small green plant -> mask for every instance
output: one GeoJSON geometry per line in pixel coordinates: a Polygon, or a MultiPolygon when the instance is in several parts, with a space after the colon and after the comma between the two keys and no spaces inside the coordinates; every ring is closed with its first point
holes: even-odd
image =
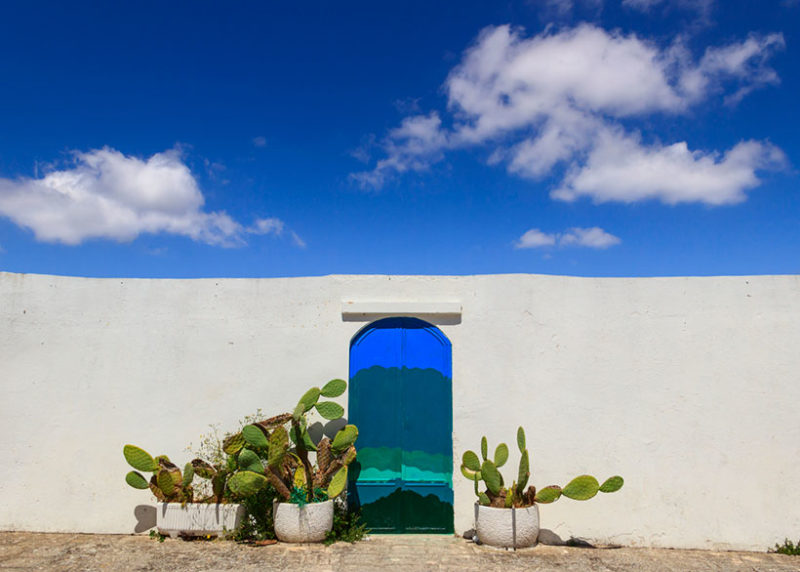
{"type": "Polygon", "coordinates": [[[345,425],[331,440],[326,436],[316,445],[308,433],[307,415],[313,408],[325,419],[333,421],[343,418],[344,409],[333,401],[319,401],[320,397],[334,398],[343,394],[347,385],[344,380],[334,379],[321,388],[313,387],[301,397],[293,413],[286,413],[244,426],[239,433],[229,436],[223,443],[223,450],[237,460],[238,470],[229,480],[228,487],[237,496],[246,497],[257,493],[269,484],[284,501],[302,504],[336,498],[344,491],[347,482],[348,466],[356,457],[355,441],[359,430],[353,425],[345,425]],[[316,466],[311,464],[309,452],[316,452],[316,466]]]}
{"type": "Polygon", "coordinates": [[[791,555],[800,556],[800,539],[797,544],[795,544],[787,538],[786,538],[783,544],[784,545],[776,544],[774,549],[771,549],[770,552],[778,553],[787,555],[791,555]]]}
{"type": "Polygon", "coordinates": [[[562,495],[575,500],[587,500],[594,497],[599,492],[610,493],[619,490],[624,484],[623,478],[619,476],[610,477],[601,485],[592,475],[582,475],[575,478],[564,487],[552,485],[537,491],[533,485],[525,489],[530,476],[530,462],[523,428],[519,427],[517,433],[517,443],[521,456],[516,480],[510,486],[506,486],[503,478],[498,469],[507,462],[509,455],[509,448],[504,442],[498,445],[491,460],[488,456],[488,443],[485,436],[481,441],[481,452],[482,462],[474,451],[466,451],[462,458],[461,472],[468,479],[474,482],[474,490],[480,504],[499,508],[526,507],[538,503],[551,503],[559,499],[562,495]],[[486,487],[484,491],[479,490],[479,481],[483,481],[486,487]]]}
{"type": "Polygon", "coordinates": [[[163,543],[167,536],[160,533],[154,529],[149,531],[149,536],[152,540],[156,540],[160,543],[163,543]]]}
{"type": "Polygon", "coordinates": [[[365,523],[361,522],[361,511],[349,511],[343,502],[336,502],[334,506],[333,526],[331,531],[327,532],[324,544],[327,546],[339,541],[353,543],[364,539],[369,532],[365,523]]]}

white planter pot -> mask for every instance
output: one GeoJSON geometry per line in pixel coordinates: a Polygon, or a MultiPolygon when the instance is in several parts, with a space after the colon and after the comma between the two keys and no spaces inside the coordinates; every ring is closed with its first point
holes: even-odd
{"type": "Polygon", "coordinates": [[[518,508],[514,509],[489,507],[476,504],[475,519],[476,534],[481,543],[496,547],[517,548],[529,547],[536,544],[539,532],[539,513],[536,505],[524,508],[518,508]]]}
{"type": "Polygon", "coordinates": [[[190,503],[182,506],[181,503],[158,503],[156,525],[159,532],[176,539],[179,535],[190,536],[219,536],[226,531],[232,531],[237,528],[245,513],[244,506],[237,504],[224,504],[190,503]]]}
{"type": "Polygon", "coordinates": [[[331,530],[333,525],[333,518],[334,500],[329,500],[324,502],[307,504],[301,507],[296,504],[276,501],[273,504],[273,517],[275,533],[279,541],[296,543],[319,542],[324,540],[327,532],[331,530]]]}

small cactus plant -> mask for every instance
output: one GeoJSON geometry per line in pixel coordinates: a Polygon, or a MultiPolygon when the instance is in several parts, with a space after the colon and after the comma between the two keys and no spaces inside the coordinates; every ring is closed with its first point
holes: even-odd
{"type": "Polygon", "coordinates": [[[564,487],[553,485],[538,490],[532,485],[525,489],[531,474],[529,453],[526,444],[524,429],[519,427],[517,433],[517,445],[521,456],[516,480],[507,487],[498,469],[508,461],[509,451],[507,445],[503,443],[497,446],[491,459],[488,455],[488,443],[485,435],[481,441],[481,459],[472,451],[466,451],[462,458],[461,472],[466,478],[474,482],[474,488],[479,504],[498,508],[525,507],[538,503],[544,504],[553,502],[563,496],[576,500],[587,500],[594,497],[598,492],[609,493],[619,490],[624,484],[623,478],[619,476],[610,477],[601,485],[596,478],[590,475],[582,475],[574,478],[564,487]],[[480,480],[484,482],[485,490],[481,491],[479,487],[480,480]]]}
{"type": "Polygon", "coordinates": [[[165,455],[153,457],[145,450],[133,445],[128,444],[123,447],[123,454],[127,462],[136,470],[128,472],[125,479],[130,486],[137,489],[149,489],[160,502],[179,502],[183,504],[195,502],[217,503],[224,502],[225,484],[230,471],[227,467],[215,466],[198,458],[185,465],[183,472],[165,455]],[[211,481],[212,494],[202,499],[196,499],[192,483],[195,476],[211,481]],[[141,472],[153,474],[148,481],[141,472]]]}
{"type": "Polygon", "coordinates": [[[334,398],[343,394],[347,386],[344,380],[334,379],[321,388],[311,388],[301,397],[292,413],[286,413],[244,427],[241,432],[230,437],[224,445],[226,452],[237,457],[239,469],[230,479],[228,486],[234,494],[245,497],[255,494],[270,483],[283,500],[301,504],[338,497],[347,485],[348,466],[356,457],[355,441],[359,430],[353,425],[345,425],[334,437],[333,441],[326,437],[315,444],[308,432],[307,413],[314,409],[324,418],[333,421],[343,417],[344,409],[333,401],[320,401],[320,397],[334,398]],[[316,466],[311,464],[309,452],[316,452],[316,466]]]}

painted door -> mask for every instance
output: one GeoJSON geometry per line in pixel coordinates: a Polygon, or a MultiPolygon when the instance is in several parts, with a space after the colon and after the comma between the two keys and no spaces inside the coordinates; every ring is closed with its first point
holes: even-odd
{"type": "Polygon", "coordinates": [[[372,531],[378,533],[453,533],[452,446],[452,385],[451,344],[439,329],[419,319],[400,317],[379,320],[362,329],[350,343],[349,420],[359,427],[357,462],[352,466],[349,500],[362,509],[362,517],[372,531]]]}

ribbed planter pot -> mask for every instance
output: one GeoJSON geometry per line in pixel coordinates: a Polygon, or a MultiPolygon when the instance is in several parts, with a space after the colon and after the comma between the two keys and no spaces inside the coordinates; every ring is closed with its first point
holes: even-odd
{"type": "Polygon", "coordinates": [[[275,533],[279,541],[298,543],[320,542],[324,540],[327,532],[331,530],[333,525],[333,517],[334,501],[330,500],[318,503],[312,503],[301,506],[292,503],[280,502],[276,500],[273,504],[273,517],[275,533]]]}
{"type": "Polygon", "coordinates": [[[159,533],[175,538],[181,535],[186,536],[219,536],[228,531],[232,531],[237,528],[245,514],[244,506],[237,504],[224,504],[190,503],[183,505],[179,503],[158,503],[156,525],[159,533]]]}
{"type": "Polygon", "coordinates": [[[491,546],[509,548],[523,548],[533,546],[537,543],[539,531],[539,513],[536,505],[523,508],[494,508],[476,504],[475,514],[476,534],[480,542],[491,546]]]}

